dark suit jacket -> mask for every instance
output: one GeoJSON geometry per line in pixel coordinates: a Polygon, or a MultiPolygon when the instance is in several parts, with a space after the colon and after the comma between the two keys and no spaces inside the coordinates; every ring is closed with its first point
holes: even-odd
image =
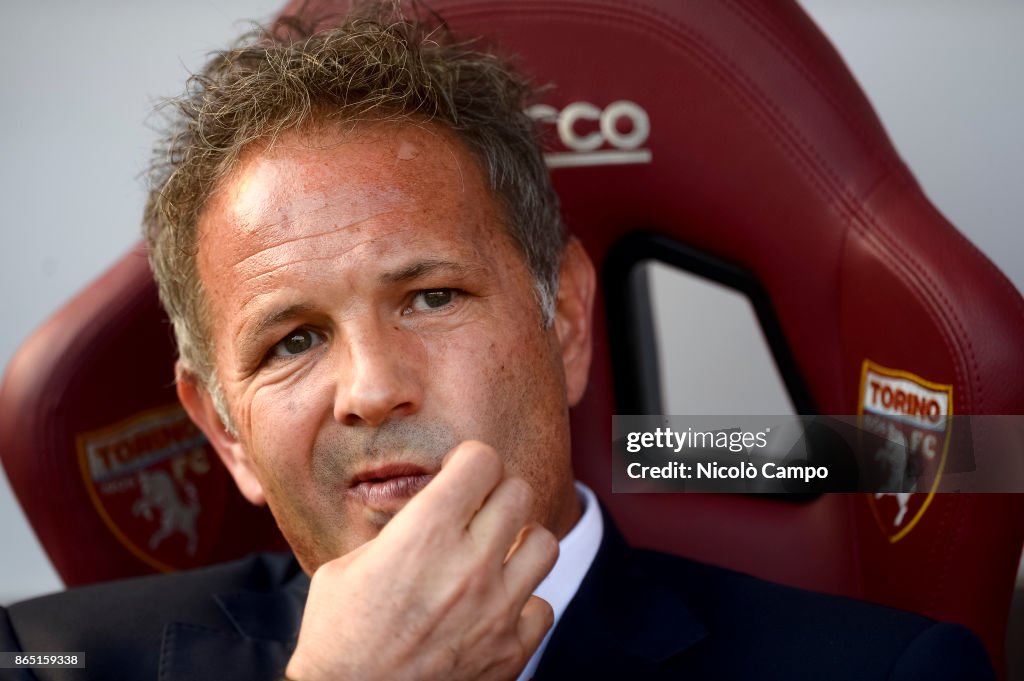
{"type": "MultiPolygon", "coordinates": [[[[630,549],[606,516],[605,535],[596,560],[554,632],[535,676],[536,681],[624,679],[787,679],[949,679],[966,680],[994,678],[985,651],[976,638],[961,626],[936,623],[917,615],[772,584],[744,575],[668,555],[630,549]]],[[[94,586],[16,604],[0,612],[0,651],[85,652],[86,670],[22,672],[0,669],[0,679],[214,681],[275,679],[281,672],[294,645],[309,581],[290,557],[263,554],[230,564],[182,574],[144,578],[94,586]]]]}

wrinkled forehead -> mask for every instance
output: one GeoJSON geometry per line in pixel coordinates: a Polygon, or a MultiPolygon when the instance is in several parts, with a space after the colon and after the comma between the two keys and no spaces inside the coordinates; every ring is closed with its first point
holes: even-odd
{"type": "Polygon", "coordinates": [[[200,239],[210,234],[215,222],[229,221],[240,233],[249,235],[270,234],[293,223],[306,214],[332,206],[343,206],[355,220],[378,212],[399,209],[424,196],[433,196],[447,208],[457,207],[468,195],[478,200],[483,195],[491,198],[476,160],[454,134],[438,126],[381,123],[349,129],[331,126],[285,133],[272,142],[252,146],[245,151],[208,201],[203,219],[215,214],[217,220],[200,219],[200,239]]]}
{"type": "Polygon", "coordinates": [[[477,159],[452,132],[432,124],[378,123],[345,129],[330,125],[283,134],[272,143],[249,148],[210,198],[199,222],[199,270],[241,261],[254,251],[275,247],[326,230],[337,230],[340,237],[355,236],[369,224],[393,223],[395,227],[420,225],[426,239],[446,230],[494,231],[490,238],[508,239],[503,210],[490,189],[477,159]]]}

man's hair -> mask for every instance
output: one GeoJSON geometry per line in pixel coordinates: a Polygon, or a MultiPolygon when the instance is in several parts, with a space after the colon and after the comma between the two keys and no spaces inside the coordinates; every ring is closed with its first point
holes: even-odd
{"type": "Polygon", "coordinates": [[[441,18],[420,10],[414,18],[402,12],[397,1],[362,3],[328,30],[313,32],[292,21],[249,33],[227,50],[214,54],[203,70],[190,78],[183,95],[172,101],[168,132],[158,145],[150,172],[151,187],[144,217],[144,230],[161,299],[173,325],[183,369],[205,383],[227,428],[232,426],[213,364],[210,322],[197,266],[197,223],[209,198],[249,146],[271,144],[283,132],[333,124],[350,127],[381,121],[439,124],[451,130],[479,161],[502,210],[507,232],[520,249],[532,274],[545,325],[552,322],[560,262],[566,239],[558,204],[542,155],[536,126],[523,110],[536,96],[528,81],[499,58],[453,38],[441,18]]]}

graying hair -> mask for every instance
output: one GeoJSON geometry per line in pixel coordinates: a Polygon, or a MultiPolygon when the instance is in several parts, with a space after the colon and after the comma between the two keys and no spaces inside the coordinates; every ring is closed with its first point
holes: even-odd
{"type": "Polygon", "coordinates": [[[161,299],[173,325],[182,367],[206,386],[226,427],[233,427],[214,366],[210,322],[196,263],[198,221],[209,198],[250,144],[271,142],[281,133],[328,123],[356,125],[362,122],[391,121],[440,124],[453,131],[479,161],[505,214],[506,229],[521,251],[532,274],[545,327],[553,322],[560,261],[567,239],[555,193],[542,157],[537,127],[523,109],[536,100],[536,92],[522,75],[496,56],[454,39],[441,19],[428,12],[409,18],[394,1],[361,3],[335,27],[322,31],[305,30],[295,21],[249,33],[228,49],[214,55],[201,72],[190,77],[183,95],[171,101],[168,133],[158,145],[150,171],[151,188],[144,216],[144,230],[161,299]]]}

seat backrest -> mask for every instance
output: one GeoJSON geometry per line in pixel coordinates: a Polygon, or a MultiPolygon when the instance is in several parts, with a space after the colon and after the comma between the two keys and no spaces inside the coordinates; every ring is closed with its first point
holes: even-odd
{"type": "MultiPolygon", "coordinates": [[[[553,122],[549,160],[570,230],[579,236],[603,273],[596,314],[594,367],[587,395],[572,415],[576,473],[596,490],[633,542],[721,564],[782,582],[871,600],[966,624],[981,635],[997,666],[1002,665],[1007,612],[1024,534],[1024,495],[915,493],[901,522],[895,523],[897,499],[837,493],[798,503],[751,496],[611,494],[611,413],[635,409],[642,391],[627,368],[646,346],[623,292],[632,263],[649,257],[741,275],[732,279],[755,283],[777,361],[800,411],[855,415],[865,408],[864,378],[910,381],[948,394],[955,414],[1013,414],[1024,409],[1024,301],[1004,277],[933,208],[897,155],[869,104],[834,50],[795,2],[776,0],[685,3],[674,0],[438,0],[432,3],[462,35],[481,35],[552,89],[534,115],[553,122]]],[[[248,548],[279,544],[266,517],[250,514],[173,404],[169,331],[159,314],[140,254],[130,255],[40,331],[12,362],[0,398],[0,453],[20,499],[63,579],[73,584],[218,559],[248,548]],[[161,539],[145,510],[161,500],[181,521],[161,539]],[[69,512],[83,519],[73,528],[65,521],[69,512]],[[167,444],[176,432],[186,444],[167,444]]],[[[343,2],[303,2],[303,12],[343,9],[343,2]]]]}
{"type": "Polygon", "coordinates": [[[0,394],[0,451],[8,478],[45,551],[65,584],[72,586],[154,572],[186,569],[240,557],[257,547],[287,550],[268,511],[250,506],[238,492],[210,446],[179,405],[174,387],[174,344],[170,325],[161,309],[144,251],[140,247],[127,255],[48,320],[17,352],[6,372],[0,394]]]}

